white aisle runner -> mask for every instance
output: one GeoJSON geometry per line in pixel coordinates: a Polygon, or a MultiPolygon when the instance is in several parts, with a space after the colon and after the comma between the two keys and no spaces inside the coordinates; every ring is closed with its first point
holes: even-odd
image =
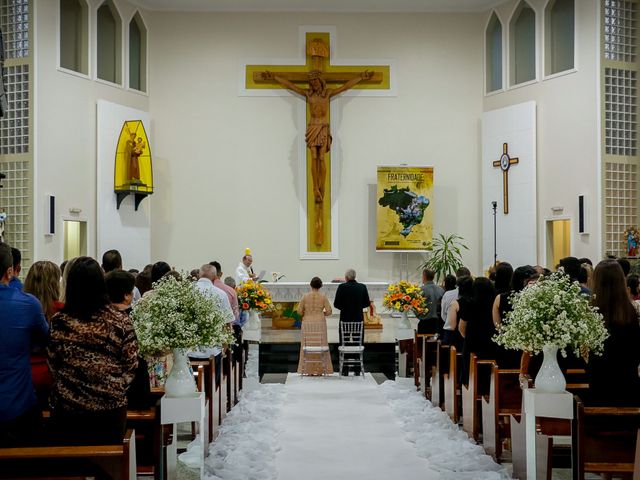
{"type": "Polygon", "coordinates": [[[407,480],[427,480],[440,478],[439,474],[430,469],[427,460],[419,458],[413,445],[406,440],[400,424],[374,380],[368,374],[364,380],[360,377],[341,378],[336,376],[322,378],[306,377],[290,374],[285,385],[286,399],[279,421],[281,432],[279,436],[280,450],[276,457],[276,467],[279,480],[319,479],[344,480],[350,479],[385,480],[392,478],[407,480]]]}
{"type": "Polygon", "coordinates": [[[219,437],[210,446],[204,474],[205,480],[360,480],[433,480],[503,480],[510,478],[505,470],[484,453],[482,447],[472,443],[466,434],[451,422],[446,414],[426,401],[416,390],[411,379],[401,379],[378,386],[371,377],[300,377],[296,374],[289,374],[286,384],[259,384],[258,379],[258,349],[251,351],[247,367],[247,377],[240,403],[234,407],[223,423],[219,437]]]}

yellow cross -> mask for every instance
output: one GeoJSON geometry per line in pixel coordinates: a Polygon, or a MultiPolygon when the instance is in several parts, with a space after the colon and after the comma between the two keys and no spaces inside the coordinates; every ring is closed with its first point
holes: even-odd
{"type": "Polygon", "coordinates": [[[509,214],[509,204],[508,181],[508,176],[509,170],[511,165],[519,164],[519,158],[511,158],[508,153],[508,144],[504,142],[503,147],[503,151],[502,155],[499,160],[493,162],[493,166],[501,168],[503,175],[503,203],[504,207],[503,210],[504,214],[509,214]]]}
{"type": "MultiPolygon", "coordinates": [[[[245,82],[247,89],[265,89],[286,88],[281,84],[272,78],[276,76],[304,89],[309,87],[309,72],[318,71],[320,76],[332,89],[362,76],[365,71],[372,72],[370,78],[361,81],[353,88],[362,89],[388,89],[390,66],[386,65],[356,66],[330,65],[330,35],[326,32],[306,32],[306,65],[246,65],[245,82]],[[270,77],[265,79],[265,72],[269,72],[270,77]]],[[[326,170],[322,181],[324,188],[322,195],[318,195],[317,187],[315,193],[312,177],[312,152],[306,148],[307,163],[307,252],[332,252],[331,237],[331,162],[330,149],[325,156],[326,170]]],[[[311,116],[308,100],[307,102],[307,122],[311,116]]]]}

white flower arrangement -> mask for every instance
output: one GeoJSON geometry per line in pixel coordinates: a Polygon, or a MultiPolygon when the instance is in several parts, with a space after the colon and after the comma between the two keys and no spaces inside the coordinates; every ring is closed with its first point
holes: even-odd
{"type": "Polygon", "coordinates": [[[233,343],[234,339],[232,332],[225,327],[226,321],[220,301],[215,297],[202,293],[185,275],[181,281],[171,276],[166,276],[154,284],[154,290],[138,301],[131,313],[141,353],[146,356],[160,354],[170,349],[186,349],[191,350],[201,346],[213,346],[233,343]]]}
{"type": "Polygon", "coordinates": [[[513,309],[507,316],[503,324],[498,327],[498,334],[493,338],[495,342],[509,349],[523,350],[534,354],[542,351],[543,346],[550,345],[558,347],[564,357],[568,356],[566,350],[569,346],[576,356],[586,357],[589,351],[597,355],[602,355],[604,342],[609,335],[602,320],[602,316],[589,302],[589,297],[582,294],[578,283],[571,281],[569,277],[561,273],[554,273],[516,293],[509,298],[513,309]]]}

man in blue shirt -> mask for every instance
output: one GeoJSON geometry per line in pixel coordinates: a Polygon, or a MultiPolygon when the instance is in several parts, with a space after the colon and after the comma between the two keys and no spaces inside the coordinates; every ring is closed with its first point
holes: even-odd
{"type": "Polygon", "coordinates": [[[49,327],[42,310],[40,302],[34,297],[8,285],[13,275],[13,259],[10,246],[0,243],[0,446],[13,446],[28,442],[29,437],[38,429],[41,415],[37,405],[36,395],[32,381],[30,363],[30,351],[33,342],[45,343],[48,338],[49,327]]]}
{"type": "Polygon", "coordinates": [[[23,291],[23,285],[19,277],[21,270],[21,253],[19,249],[12,247],[11,252],[13,259],[13,274],[9,282],[9,286],[23,291]]]}

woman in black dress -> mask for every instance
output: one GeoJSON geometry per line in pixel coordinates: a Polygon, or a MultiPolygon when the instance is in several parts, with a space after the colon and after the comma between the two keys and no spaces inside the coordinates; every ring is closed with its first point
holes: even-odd
{"type": "Polygon", "coordinates": [[[637,314],[628,296],[624,274],[619,264],[614,260],[604,260],[595,267],[593,278],[594,295],[591,303],[598,308],[610,336],[605,342],[603,356],[590,355],[587,370],[590,387],[584,399],[587,403],[613,405],[640,406],[640,380],[638,369],[640,362],[640,327],[637,314]]]}

